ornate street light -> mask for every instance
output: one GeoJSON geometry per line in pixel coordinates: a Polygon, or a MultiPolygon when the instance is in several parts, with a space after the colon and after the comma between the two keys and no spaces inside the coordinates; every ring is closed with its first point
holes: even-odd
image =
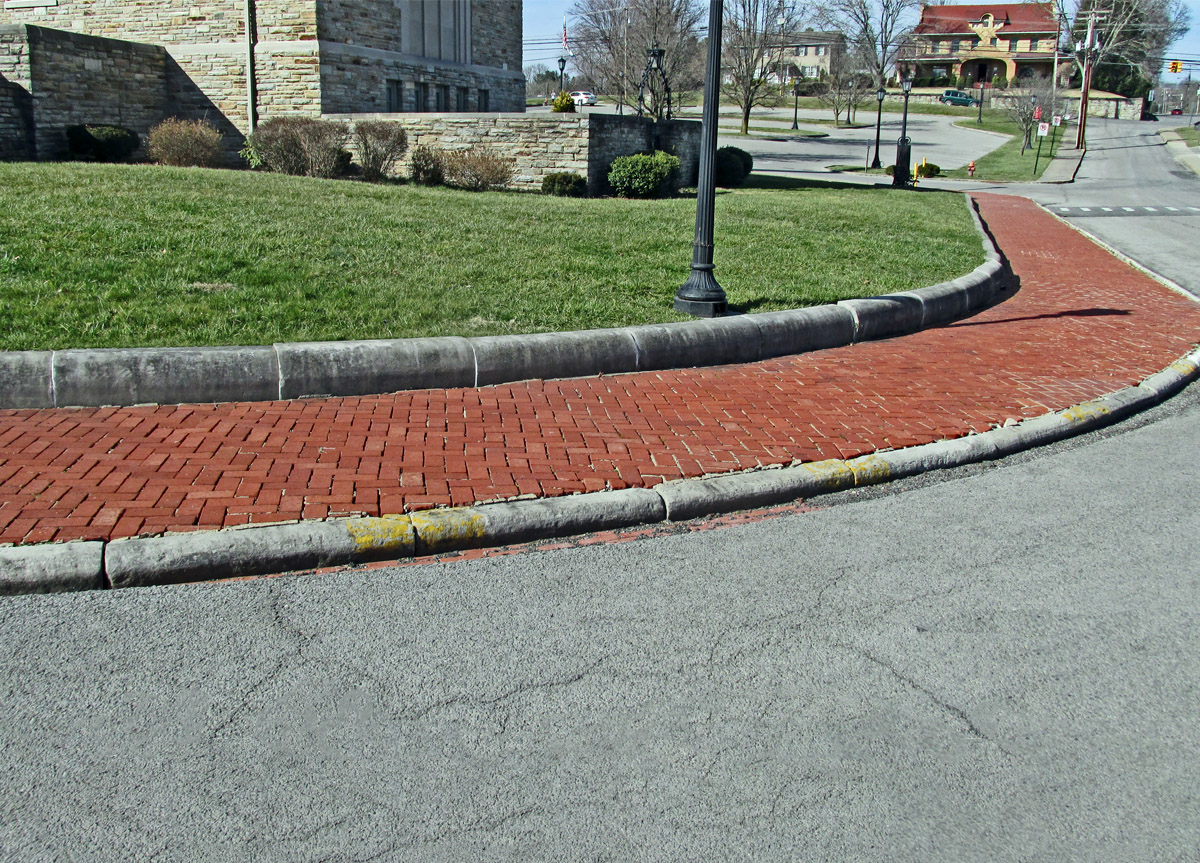
{"type": "Polygon", "coordinates": [[[881,111],[882,104],[886,96],[886,91],[882,86],[877,89],[876,96],[878,104],[877,107],[877,124],[874,156],[870,167],[873,169],[879,169],[881,165],[879,154],[880,143],[881,111]]]}
{"type": "Polygon", "coordinates": [[[910,184],[911,142],[907,135],[907,120],[908,104],[913,82],[911,77],[906,76],[901,80],[901,85],[904,95],[904,103],[902,125],[902,133],[897,143],[897,153],[893,176],[893,186],[906,186],[910,184]]]}
{"type": "Polygon", "coordinates": [[[708,42],[697,193],[697,212],[691,272],[687,280],[676,292],[674,306],[675,310],[701,317],[718,317],[727,314],[726,294],[713,275],[714,220],[715,210],[715,157],[717,138],[723,0],[710,0],[708,42]]]}
{"type": "Polygon", "coordinates": [[[800,78],[793,78],[792,82],[794,98],[794,115],[792,129],[794,130],[798,130],[798,98],[800,90],[800,78]]]}
{"type": "Polygon", "coordinates": [[[561,56],[558,60],[558,65],[560,72],[560,93],[565,91],[565,68],[567,61],[565,57],[561,56]]]}
{"type": "Polygon", "coordinates": [[[661,49],[656,41],[651,48],[647,50],[647,62],[639,85],[638,100],[638,114],[639,118],[646,111],[645,100],[645,92],[650,85],[652,76],[656,76],[661,80],[664,91],[666,106],[665,118],[668,120],[672,119],[672,96],[668,78],[665,71],[663,63],[665,51],[661,49]]]}

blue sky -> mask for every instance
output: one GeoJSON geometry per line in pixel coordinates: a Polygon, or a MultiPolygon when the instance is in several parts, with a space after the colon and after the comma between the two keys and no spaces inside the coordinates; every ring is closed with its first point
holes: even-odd
{"type": "MultiPolygon", "coordinates": [[[[529,66],[539,62],[553,68],[561,51],[561,41],[563,17],[574,4],[574,0],[524,0],[524,65],[529,66]]],[[[1200,0],[1183,0],[1192,12],[1192,29],[1185,37],[1169,49],[1167,56],[1193,62],[1192,79],[1200,79],[1200,0]]],[[[1167,81],[1183,79],[1184,75],[1170,75],[1164,72],[1163,79],[1167,81]]],[[[612,5],[619,6],[622,0],[614,0],[612,5]]],[[[568,16],[568,27],[572,24],[568,16]]]]}

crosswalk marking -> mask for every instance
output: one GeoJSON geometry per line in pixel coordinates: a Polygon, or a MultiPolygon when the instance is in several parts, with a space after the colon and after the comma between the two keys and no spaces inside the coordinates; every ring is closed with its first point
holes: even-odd
{"type": "Polygon", "coordinates": [[[1152,205],[1130,206],[1121,205],[1107,206],[1091,205],[1087,206],[1077,205],[1053,205],[1052,210],[1063,216],[1092,216],[1090,217],[1131,215],[1182,216],[1200,214],[1200,206],[1188,205],[1173,206],[1167,205],[1152,205]]]}

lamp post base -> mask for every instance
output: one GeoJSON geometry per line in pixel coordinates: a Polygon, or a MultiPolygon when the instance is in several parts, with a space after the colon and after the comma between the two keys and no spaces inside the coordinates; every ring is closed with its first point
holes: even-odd
{"type": "Polygon", "coordinates": [[[674,301],[674,310],[694,316],[709,318],[726,316],[727,312],[727,299],[725,293],[713,276],[711,264],[706,267],[694,267],[687,281],[677,290],[674,301]]]}

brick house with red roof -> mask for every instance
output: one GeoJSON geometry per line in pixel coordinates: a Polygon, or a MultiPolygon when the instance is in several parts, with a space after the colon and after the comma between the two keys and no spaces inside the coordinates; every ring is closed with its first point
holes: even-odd
{"type": "MultiPolygon", "coordinates": [[[[1056,49],[1059,39],[1059,24],[1054,3],[1019,3],[998,5],[924,5],[919,23],[913,33],[913,44],[899,59],[900,70],[918,79],[954,81],[965,75],[968,86],[987,86],[1001,75],[1011,82],[1026,77],[1049,77],[1053,72],[1056,49]]],[[[1059,78],[1069,75],[1072,69],[1067,55],[1059,54],[1059,78]]]]}

